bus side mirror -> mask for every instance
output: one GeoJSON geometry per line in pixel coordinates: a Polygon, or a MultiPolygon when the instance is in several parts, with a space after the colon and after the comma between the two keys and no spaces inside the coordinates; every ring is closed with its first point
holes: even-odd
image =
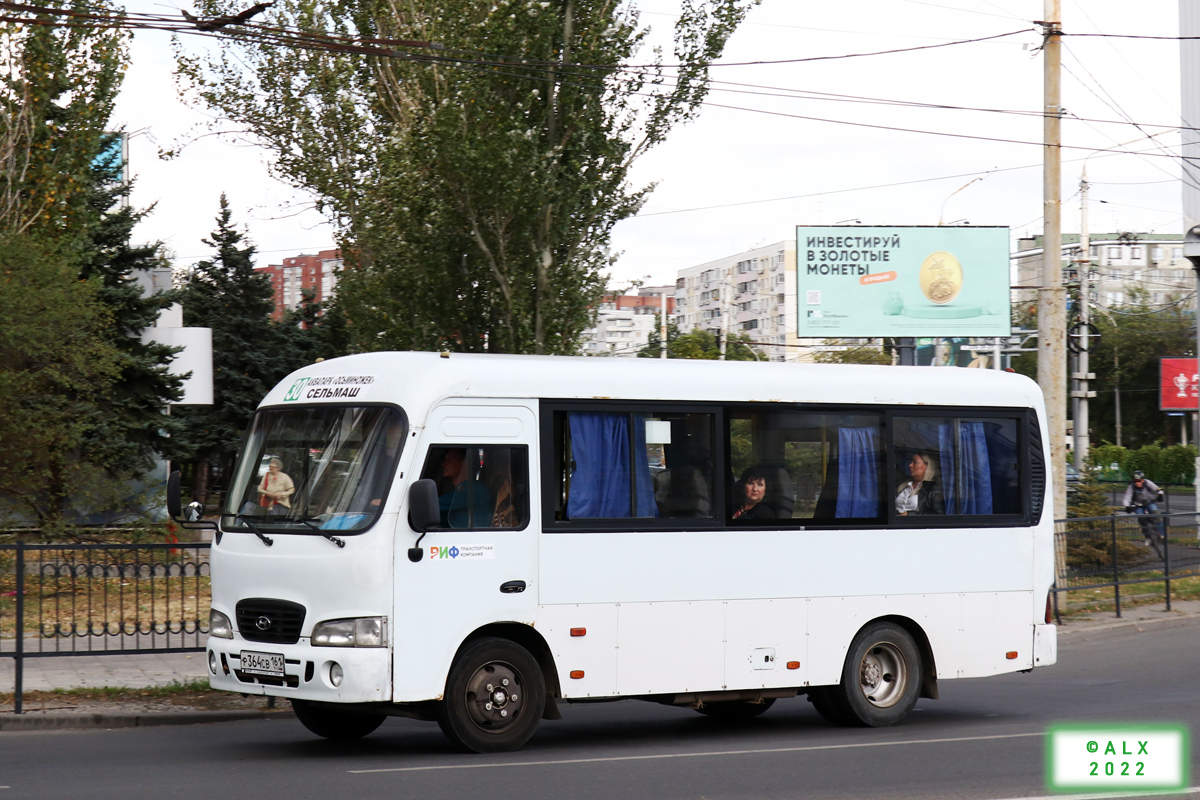
{"type": "Polygon", "coordinates": [[[408,550],[409,560],[415,563],[422,559],[423,551],[419,545],[427,532],[438,527],[441,519],[436,481],[429,479],[419,479],[410,486],[409,495],[409,524],[414,531],[421,534],[415,546],[408,550]]]}
{"type": "Polygon", "coordinates": [[[168,515],[172,518],[179,518],[182,514],[180,481],[181,483],[181,475],[179,471],[172,471],[168,477],[166,497],[168,515]]]}
{"type": "Polygon", "coordinates": [[[412,484],[409,491],[409,518],[412,529],[420,534],[439,526],[440,521],[440,513],[436,482],[431,479],[419,479],[412,484]]]}

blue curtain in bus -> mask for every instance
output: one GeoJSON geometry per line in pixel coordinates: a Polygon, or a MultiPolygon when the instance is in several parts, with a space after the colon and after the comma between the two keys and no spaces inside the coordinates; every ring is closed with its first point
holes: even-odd
{"type": "Polygon", "coordinates": [[[838,488],[836,518],[871,518],[881,516],[881,497],[878,480],[878,457],[877,432],[874,427],[839,427],[838,488]]]}
{"type": "Polygon", "coordinates": [[[572,474],[567,507],[568,518],[627,518],[633,516],[654,517],[657,513],[645,442],[645,425],[639,414],[635,426],[634,459],[629,458],[629,415],[592,412],[573,412],[568,415],[573,459],[576,466],[572,474]],[[633,483],[631,476],[637,483],[637,512],[632,514],[631,489],[633,483]]]}
{"type": "Polygon", "coordinates": [[[939,443],[946,514],[991,514],[993,509],[991,470],[984,424],[980,422],[959,421],[954,423],[939,425],[939,443]]]}
{"type": "Polygon", "coordinates": [[[634,462],[636,493],[636,507],[634,511],[634,517],[658,517],[658,509],[654,491],[653,475],[650,470],[649,455],[646,442],[646,414],[634,414],[634,462]]]}

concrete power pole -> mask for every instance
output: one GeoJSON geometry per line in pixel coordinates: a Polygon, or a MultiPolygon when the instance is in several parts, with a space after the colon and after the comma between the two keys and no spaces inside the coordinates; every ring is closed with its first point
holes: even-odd
{"type": "Polygon", "coordinates": [[[1089,399],[1096,396],[1096,392],[1090,389],[1090,382],[1096,376],[1089,372],[1090,322],[1090,236],[1088,220],[1088,185],[1085,160],[1080,184],[1081,206],[1080,258],[1076,261],[1080,276],[1079,321],[1076,364],[1076,370],[1072,377],[1075,383],[1072,393],[1074,412],[1074,464],[1080,470],[1087,470],[1090,447],[1089,418],[1089,399]]]}
{"type": "Polygon", "coordinates": [[[1044,28],[1044,166],[1043,170],[1044,216],[1043,266],[1041,286],[1038,293],[1038,382],[1044,394],[1047,413],[1051,482],[1054,489],[1052,509],[1056,519],[1066,518],[1065,478],[1066,396],[1066,291],[1062,284],[1061,253],[1061,0],[1044,0],[1045,20],[1038,23],[1044,28]]]}

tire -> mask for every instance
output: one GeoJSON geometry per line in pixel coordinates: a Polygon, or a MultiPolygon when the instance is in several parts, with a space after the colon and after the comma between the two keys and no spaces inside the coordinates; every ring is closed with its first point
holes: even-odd
{"type": "Polygon", "coordinates": [[[807,693],[808,698],[822,718],[834,725],[841,726],[848,726],[854,724],[852,716],[843,701],[840,686],[820,686],[810,688],[807,693]]]}
{"type": "MultiPolygon", "coordinates": [[[[906,717],[915,705],[919,695],[922,672],[921,658],[915,642],[909,633],[896,624],[888,622],[874,622],[862,629],[852,642],[842,671],[841,682],[837,687],[823,687],[832,717],[842,720],[838,724],[872,727],[882,727],[896,724],[906,717]]],[[[826,719],[834,721],[814,698],[814,704],[826,719]]]]}
{"type": "Polygon", "coordinates": [[[720,701],[703,704],[701,708],[697,709],[700,713],[715,719],[730,721],[741,721],[753,719],[767,711],[775,702],[775,698],[764,698],[760,702],[738,701],[720,701]]]}
{"type": "Polygon", "coordinates": [[[479,753],[506,752],[521,748],[535,732],[545,708],[545,680],[538,662],[526,649],[506,639],[488,638],[470,644],[459,654],[451,668],[444,695],[438,710],[438,723],[446,737],[463,749],[479,753]]]}
{"type": "Polygon", "coordinates": [[[377,729],[387,717],[382,715],[332,708],[328,705],[312,703],[303,700],[293,699],[291,703],[298,719],[309,731],[321,737],[336,741],[355,741],[368,735],[377,729]]]}

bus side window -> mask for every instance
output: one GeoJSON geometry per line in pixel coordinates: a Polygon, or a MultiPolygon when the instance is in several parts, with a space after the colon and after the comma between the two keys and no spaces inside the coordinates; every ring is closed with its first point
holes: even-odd
{"type": "Polygon", "coordinates": [[[1021,514],[1018,454],[1018,420],[1014,418],[984,417],[897,417],[894,421],[896,460],[901,473],[898,477],[897,512],[901,512],[899,494],[906,491],[911,494],[913,481],[919,476],[934,489],[923,503],[908,502],[909,512],[963,515],[1021,514]]]}
{"type": "Polygon", "coordinates": [[[442,526],[453,529],[473,529],[492,528],[515,529],[526,527],[529,517],[528,476],[528,452],[525,446],[467,445],[435,445],[430,447],[420,477],[437,481],[442,526]]]}
{"type": "Polygon", "coordinates": [[[729,520],[733,524],[753,523],[768,524],[765,520],[877,520],[883,516],[881,477],[882,457],[882,417],[875,413],[833,413],[755,408],[746,410],[730,409],[729,418],[730,463],[735,481],[729,520]],[[762,499],[753,508],[746,507],[750,498],[744,487],[748,477],[762,483],[762,499]]]}
{"type": "Polygon", "coordinates": [[[554,418],[559,494],[556,519],[713,518],[713,503],[715,414],[707,413],[662,412],[625,411],[557,411],[554,418]]]}

